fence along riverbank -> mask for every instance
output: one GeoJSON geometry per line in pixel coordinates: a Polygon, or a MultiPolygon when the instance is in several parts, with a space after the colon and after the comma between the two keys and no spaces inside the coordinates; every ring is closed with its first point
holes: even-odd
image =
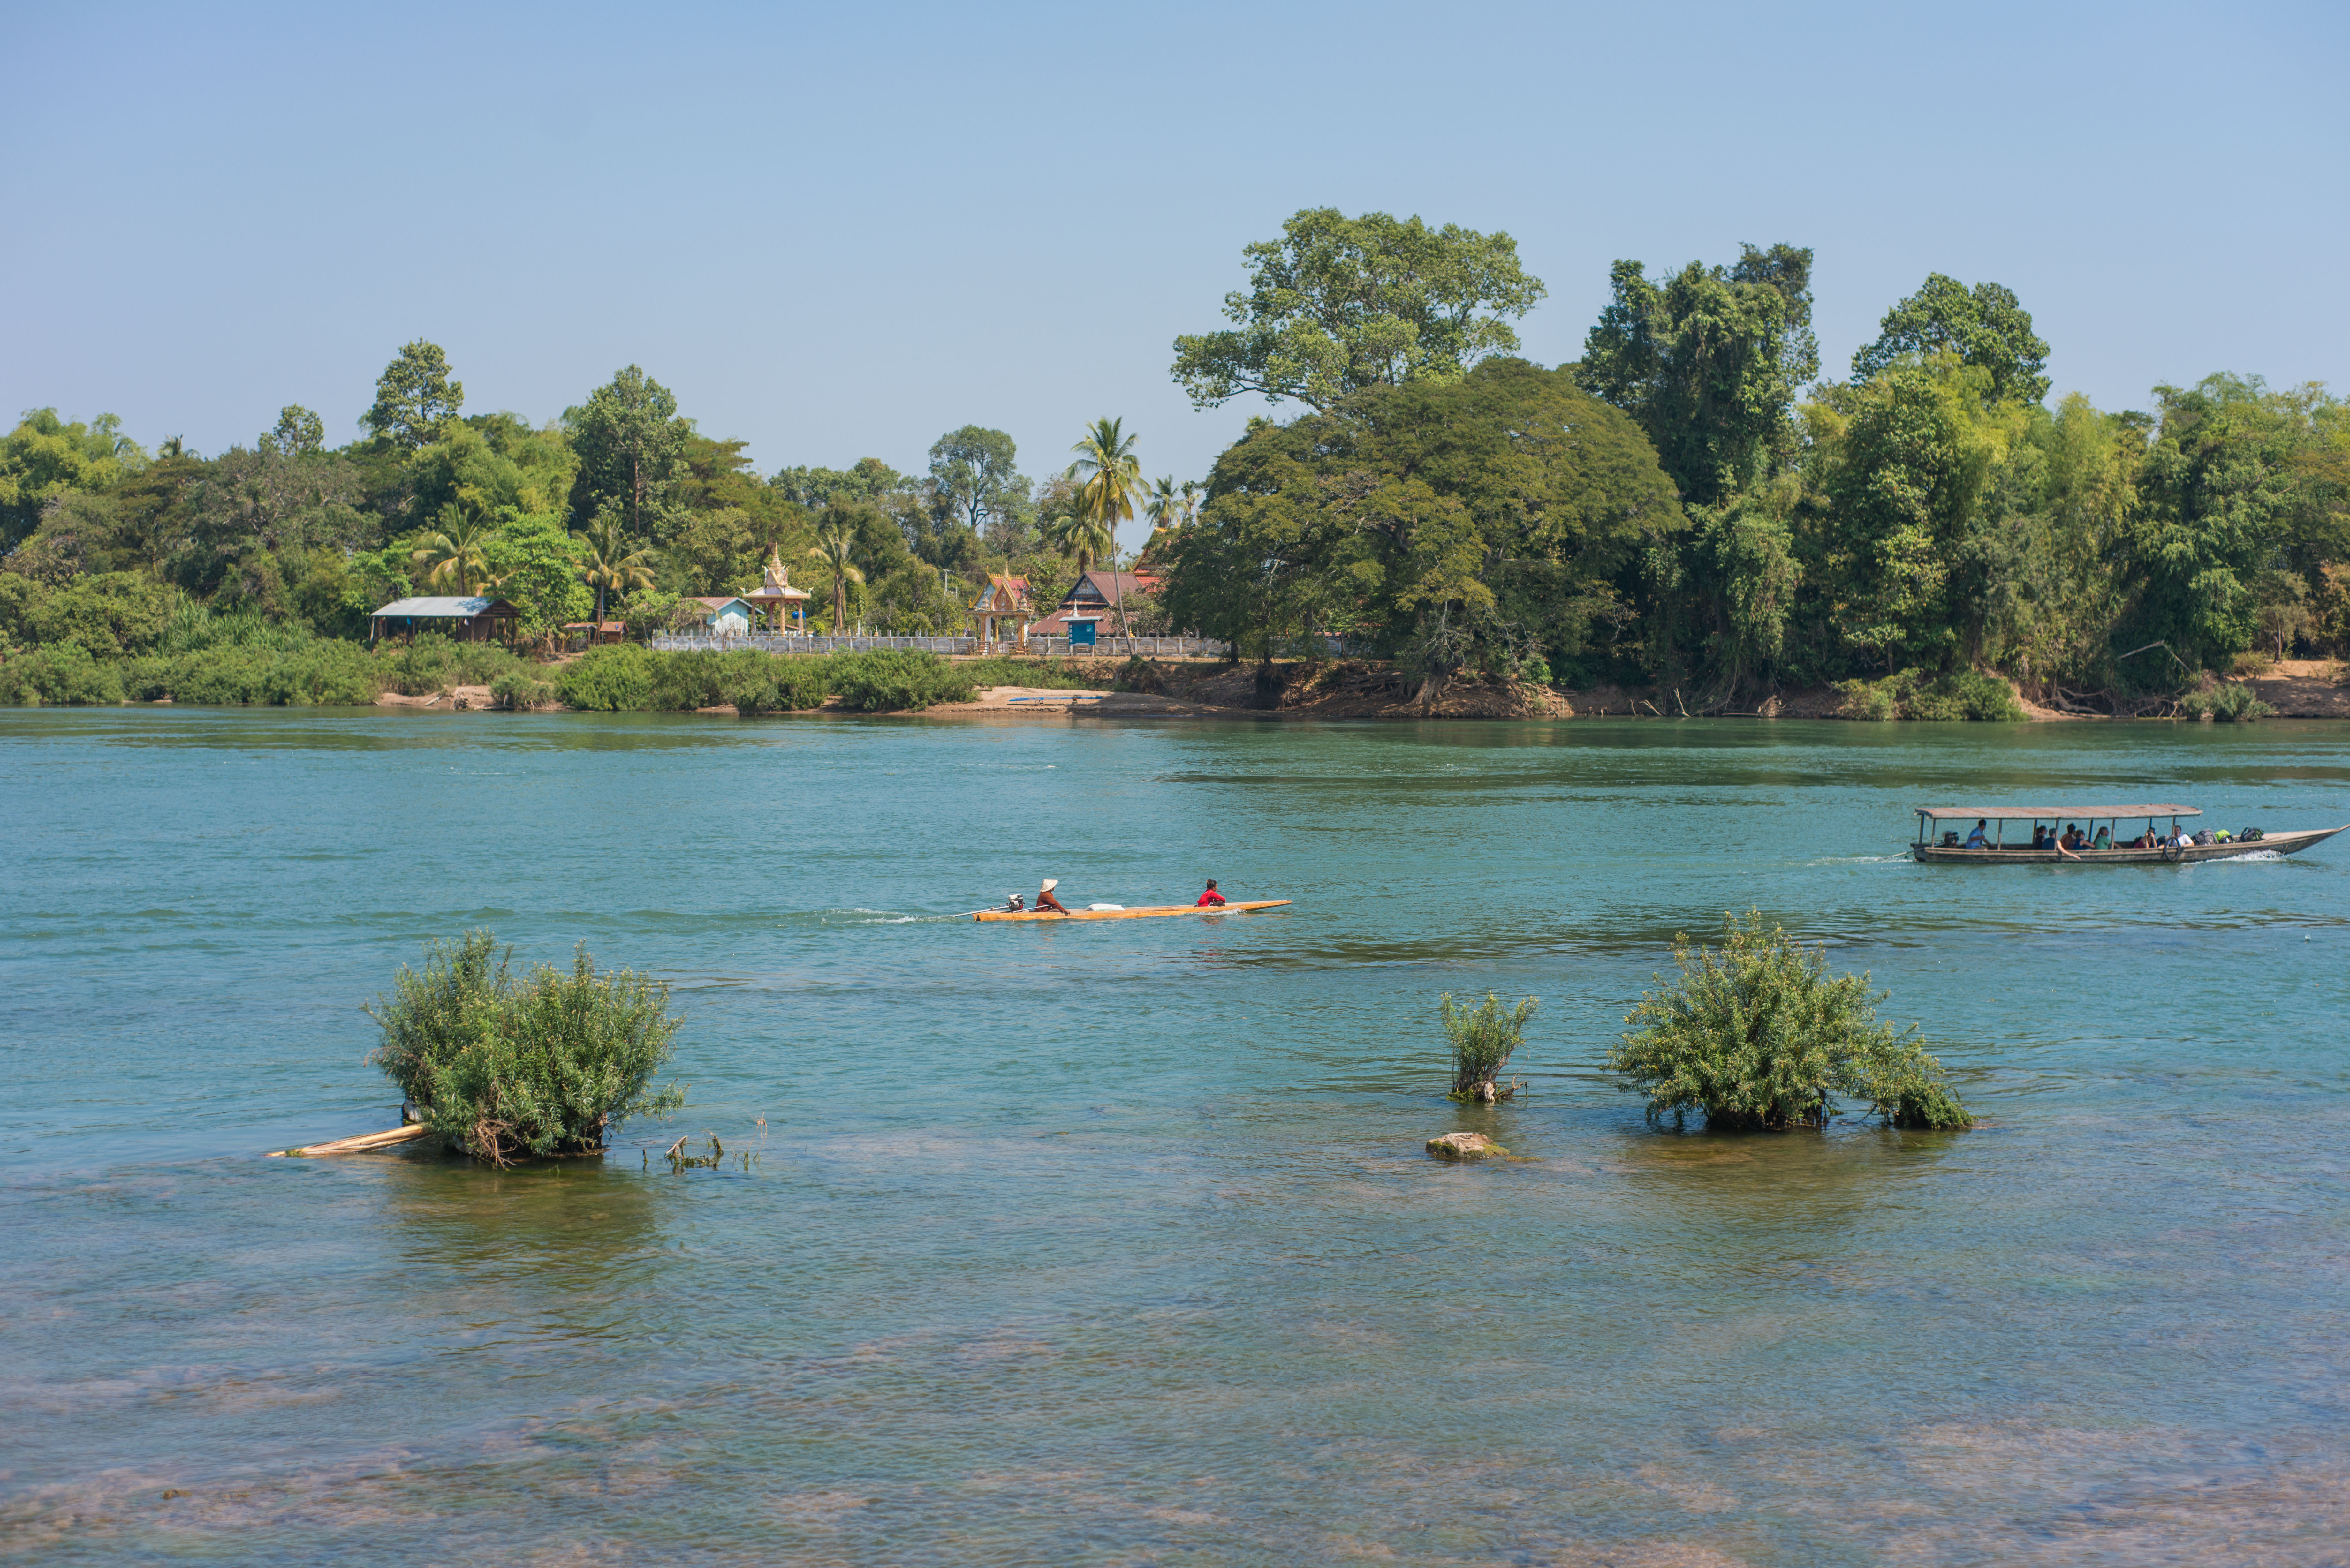
{"type": "Polygon", "coordinates": [[[1020,642],[990,642],[973,636],[932,636],[749,634],[730,636],[660,633],[648,639],[650,647],[660,651],[735,651],[752,649],[785,654],[817,654],[889,650],[928,652],[941,655],[1063,657],[1074,653],[1083,657],[1155,657],[1229,659],[1229,644],[1216,639],[1169,637],[1106,637],[1092,644],[1071,645],[1065,638],[1031,638],[1020,642]]]}

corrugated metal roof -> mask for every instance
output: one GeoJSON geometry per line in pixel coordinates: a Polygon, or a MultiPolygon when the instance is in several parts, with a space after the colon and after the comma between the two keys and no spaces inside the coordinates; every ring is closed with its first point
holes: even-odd
{"type": "Polygon", "coordinates": [[[2012,807],[1916,807],[1917,813],[1937,819],[2030,820],[2057,818],[2139,818],[2167,816],[2195,816],[2202,815],[2199,809],[2186,805],[2085,805],[2012,807]]]}
{"type": "MultiPolygon", "coordinates": [[[[483,614],[494,606],[504,604],[504,600],[484,597],[436,597],[408,598],[387,605],[372,613],[377,617],[432,618],[469,618],[483,614]]],[[[507,605],[506,608],[511,612],[514,607],[507,605]]]]}

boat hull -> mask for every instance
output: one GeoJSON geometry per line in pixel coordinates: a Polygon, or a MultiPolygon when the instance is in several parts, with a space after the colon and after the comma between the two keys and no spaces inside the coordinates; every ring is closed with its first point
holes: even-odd
{"type": "Polygon", "coordinates": [[[1020,922],[1120,919],[1247,912],[1289,905],[1290,899],[1250,901],[1234,901],[1214,906],[1181,906],[1145,907],[1111,910],[1077,909],[1065,914],[1045,910],[1003,911],[994,910],[976,912],[972,918],[978,921],[1020,922]]]}
{"type": "Polygon", "coordinates": [[[2185,864],[2263,853],[2289,855],[2321,842],[2345,828],[2271,833],[2255,841],[2187,846],[2178,849],[2087,849],[2072,853],[2012,846],[1986,849],[1973,849],[1913,843],[1910,847],[1917,861],[1976,865],[2059,863],[2078,864],[2185,864]]]}

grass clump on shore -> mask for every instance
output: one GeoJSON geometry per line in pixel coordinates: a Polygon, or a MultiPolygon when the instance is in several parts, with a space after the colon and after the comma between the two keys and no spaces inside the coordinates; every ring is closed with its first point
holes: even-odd
{"type": "Polygon", "coordinates": [[[1970,1127],[1972,1120],[1913,1031],[1899,1033],[1876,1021],[1875,1006],[1886,994],[1869,992],[1866,974],[1828,976],[1824,950],[1806,951],[1776,925],[1752,910],[1744,920],[1726,914],[1720,950],[1674,940],[1679,979],[1645,996],[1625,1023],[1635,1026],[1607,1058],[1624,1088],[1647,1096],[1650,1118],[1701,1110],[1711,1131],[1774,1131],[1825,1125],[1836,1111],[1835,1096],[1867,1103],[1874,1116],[1895,1127],[1945,1129],[1970,1127]]]}
{"type": "Polygon", "coordinates": [[[1524,1027],[1540,1005],[1536,998],[1522,997],[1513,1007],[1505,1008],[1492,992],[1475,1009],[1455,1002],[1448,992],[1440,999],[1440,1017],[1452,1053],[1453,1080],[1449,1097],[1456,1100],[1504,1098],[1513,1091],[1496,1087],[1496,1079],[1522,1042],[1524,1027]]]}
{"type": "Polygon", "coordinates": [[[502,1166],[520,1158],[586,1153],[600,1149],[613,1127],[631,1116],[667,1114],[684,1103],[681,1085],[652,1092],[650,1080],[669,1061],[681,1020],[668,1013],[668,987],[626,970],[598,973],[583,943],[569,974],[542,964],[517,980],[510,971],[511,953],[484,930],[457,941],[431,943],[422,973],[402,966],[391,993],[366,1010],[381,1030],[381,1042],[370,1057],[398,1085],[432,1130],[476,1158],[502,1166]]]}

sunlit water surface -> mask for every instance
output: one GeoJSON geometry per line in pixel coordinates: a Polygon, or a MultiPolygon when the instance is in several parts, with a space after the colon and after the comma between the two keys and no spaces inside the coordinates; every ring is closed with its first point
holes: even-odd
{"type": "Polygon", "coordinates": [[[2350,823],[2350,727],[1848,726],[1777,722],[1253,726],[178,711],[0,713],[0,1551],[52,1561],[1099,1564],[2344,1562],[2349,1547],[2343,997],[2350,838],[2299,857],[2176,867],[1938,868],[1899,857],[1915,804],[2064,797],[2187,799],[2228,826],[2350,823]],[[692,1106],[675,1125],[632,1125],[608,1158],[496,1173],[426,1154],[266,1161],[264,1149],[393,1125],[361,1007],[430,937],[487,925],[533,961],[591,950],[665,978],[689,1015],[677,1062],[692,1106]],[[1872,1130],[1735,1139],[1652,1128],[1597,1065],[1673,937],[1752,905],[1826,944],[1924,1026],[1987,1125],[1963,1136],[1872,1130]],[[1438,994],[1538,994],[1523,1104],[1466,1111],[1443,1100],[1438,994]],[[1043,929],[951,919],[1047,873],[1077,902],[1187,899],[1203,877],[1296,904],[1273,915],[1043,929]],[[675,1175],[640,1151],[709,1129],[758,1164],[675,1175]],[[1518,1158],[1449,1168],[1421,1145],[1454,1127],[1492,1130],[1518,1158]]]}

